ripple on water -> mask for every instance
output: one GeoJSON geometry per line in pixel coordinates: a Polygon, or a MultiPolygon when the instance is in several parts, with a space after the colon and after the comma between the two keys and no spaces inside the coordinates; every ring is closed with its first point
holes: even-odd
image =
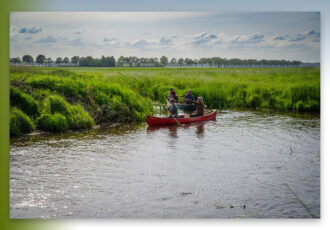
{"type": "Polygon", "coordinates": [[[144,123],[111,127],[105,126],[92,130],[59,134],[49,134],[33,135],[11,140],[10,161],[10,174],[11,218],[69,218],[73,217],[106,218],[122,217],[139,218],[284,218],[311,218],[311,215],[297,199],[297,196],[315,217],[320,217],[320,116],[311,116],[239,111],[225,111],[218,114],[216,121],[187,125],[148,129],[144,123]],[[296,195],[287,188],[286,183],[296,195]]]}

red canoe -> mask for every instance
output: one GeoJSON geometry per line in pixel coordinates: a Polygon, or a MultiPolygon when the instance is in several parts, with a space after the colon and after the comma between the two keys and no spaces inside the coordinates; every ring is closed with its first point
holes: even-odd
{"type": "MultiPolygon", "coordinates": [[[[181,124],[185,124],[189,123],[198,122],[204,121],[213,120],[216,118],[217,111],[215,110],[205,114],[204,116],[199,117],[181,118],[177,118],[177,119],[181,124]]],[[[176,125],[178,123],[172,118],[162,118],[150,116],[147,116],[147,124],[150,126],[172,125],[176,125]]]]}

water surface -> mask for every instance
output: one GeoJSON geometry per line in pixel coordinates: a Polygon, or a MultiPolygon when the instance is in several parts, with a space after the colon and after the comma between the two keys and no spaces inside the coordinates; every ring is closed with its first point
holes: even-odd
{"type": "Polygon", "coordinates": [[[320,216],[320,119],[318,115],[298,115],[241,111],[225,111],[218,114],[217,120],[180,127],[148,128],[145,123],[109,127],[105,126],[88,131],[59,134],[49,134],[31,135],[11,140],[10,161],[10,218],[17,218],[311,218],[320,216]]]}

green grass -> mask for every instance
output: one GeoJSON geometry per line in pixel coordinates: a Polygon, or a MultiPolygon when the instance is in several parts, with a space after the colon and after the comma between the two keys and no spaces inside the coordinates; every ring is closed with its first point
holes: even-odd
{"type": "Polygon", "coordinates": [[[308,112],[320,112],[320,68],[236,68],[228,69],[182,68],[175,69],[171,68],[74,68],[70,70],[79,75],[86,74],[101,78],[108,82],[117,82],[132,89],[141,95],[156,101],[164,102],[167,94],[170,87],[174,87],[178,95],[184,95],[188,89],[192,89],[195,96],[200,96],[204,97],[206,104],[211,108],[233,108],[268,109],[282,111],[289,111],[294,110],[308,112]]]}
{"type": "Polygon", "coordinates": [[[20,136],[20,135],[32,132],[35,128],[35,125],[31,118],[26,114],[20,110],[14,107],[13,106],[10,110],[10,136],[20,136]]]}
{"type": "Polygon", "coordinates": [[[41,120],[44,126],[54,127],[49,131],[62,131],[55,128],[57,123],[62,124],[65,129],[86,128],[91,126],[87,115],[82,115],[83,111],[88,113],[94,123],[143,121],[146,116],[153,113],[152,101],[165,102],[169,88],[174,87],[178,95],[184,95],[188,89],[192,89],[195,96],[202,96],[209,108],[233,108],[266,109],[284,111],[320,112],[320,68],[234,68],[230,69],[202,68],[97,68],[90,67],[74,68],[42,68],[38,67],[20,68],[11,68],[10,80],[12,85],[11,98],[16,98],[11,105],[18,107],[31,116],[36,117],[38,127],[42,127],[41,120]],[[45,111],[51,96],[60,96],[67,104],[62,101],[55,111],[45,111]],[[75,116],[87,121],[78,124],[72,125],[73,110],[79,111],[75,116]],[[28,104],[34,104],[33,100],[37,106],[31,112],[26,109],[32,107],[28,104]],[[63,123],[66,119],[67,126],[63,123]]]}

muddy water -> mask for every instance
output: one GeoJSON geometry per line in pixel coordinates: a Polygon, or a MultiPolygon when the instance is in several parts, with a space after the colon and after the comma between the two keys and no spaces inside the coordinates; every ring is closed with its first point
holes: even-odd
{"type": "Polygon", "coordinates": [[[304,115],[276,114],[240,111],[225,111],[218,114],[216,121],[178,127],[170,127],[149,129],[145,123],[110,127],[103,127],[87,131],[52,135],[48,134],[34,135],[11,140],[10,161],[10,218],[316,218],[320,216],[320,116],[304,115]]]}

